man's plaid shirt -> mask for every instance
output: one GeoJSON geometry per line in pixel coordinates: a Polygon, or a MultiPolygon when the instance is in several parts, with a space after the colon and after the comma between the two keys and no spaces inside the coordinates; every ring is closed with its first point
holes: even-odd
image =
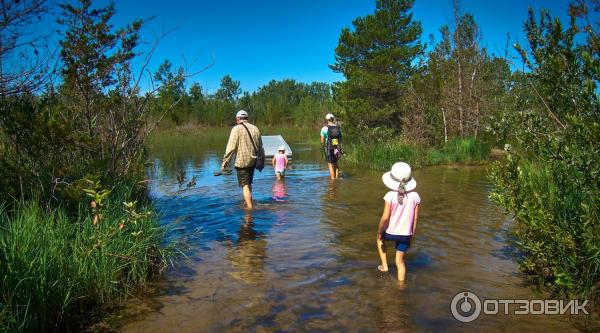
{"type": "MultiPolygon", "coordinates": [[[[246,168],[253,167],[255,162],[256,157],[253,144],[245,128],[240,123],[232,128],[229,138],[224,157],[222,166],[226,167],[235,154],[235,167],[240,168],[246,168]]],[[[259,151],[264,155],[264,150],[259,129],[245,120],[244,123],[250,132],[259,151]]]]}

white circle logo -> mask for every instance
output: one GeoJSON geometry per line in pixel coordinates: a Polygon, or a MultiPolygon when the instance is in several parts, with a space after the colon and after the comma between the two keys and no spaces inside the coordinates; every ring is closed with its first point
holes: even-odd
{"type": "Polygon", "coordinates": [[[482,309],[481,302],[478,296],[470,292],[464,291],[456,294],[452,300],[451,305],[451,311],[455,319],[465,323],[470,322],[478,318],[480,314],[482,309]]]}

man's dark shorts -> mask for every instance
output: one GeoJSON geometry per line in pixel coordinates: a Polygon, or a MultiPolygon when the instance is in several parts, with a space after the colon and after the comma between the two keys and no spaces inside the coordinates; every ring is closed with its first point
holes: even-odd
{"type": "Polygon", "coordinates": [[[236,167],[238,183],[240,187],[241,187],[252,184],[254,173],[255,168],[254,167],[244,168],[238,168],[236,167]]]}

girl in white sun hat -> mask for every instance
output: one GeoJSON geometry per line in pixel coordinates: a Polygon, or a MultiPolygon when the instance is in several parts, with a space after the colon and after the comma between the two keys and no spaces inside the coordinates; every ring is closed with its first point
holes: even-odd
{"type": "Polygon", "coordinates": [[[285,153],[285,147],[283,146],[279,146],[278,151],[274,156],[272,161],[272,165],[275,171],[275,173],[277,177],[277,179],[282,179],[285,175],[285,171],[287,167],[288,163],[288,159],[286,154],[285,153]]]}
{"type": "Polygon", "coordinates": [[[404,254],[409,248],[411,239],[414,235],[416,230],[420,200],[418,193],[414,191],[416,187],[416,181],[411,175],[411,168],[407,163],[401,162],[397,162],[392,167],[391,171],[385,173],[382,177],[383,183],[391,190],[384,197],[384,209],[379,224],[377,235],[377,246],[382,265],[378,266],[379,271],[386,272],[388,271],[385,242],[387,240],[391,240],[395,241],[396,254],[395,261],[397,268],[397,276],[399,281],[404,281],[406,270],[404,262],[404,254]]]}

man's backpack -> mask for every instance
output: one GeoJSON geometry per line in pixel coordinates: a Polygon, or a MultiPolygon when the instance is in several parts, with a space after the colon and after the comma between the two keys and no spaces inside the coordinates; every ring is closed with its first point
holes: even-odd
{"type": "Polygon", "coordinates": [[[328,126],[327,134],[328,140],[328,144],[332,147],[337,147],[339,144],[339,140],[341,137],[341,130],[339,126],[335,125],[330,125],[332,126],[328,126]]]}

